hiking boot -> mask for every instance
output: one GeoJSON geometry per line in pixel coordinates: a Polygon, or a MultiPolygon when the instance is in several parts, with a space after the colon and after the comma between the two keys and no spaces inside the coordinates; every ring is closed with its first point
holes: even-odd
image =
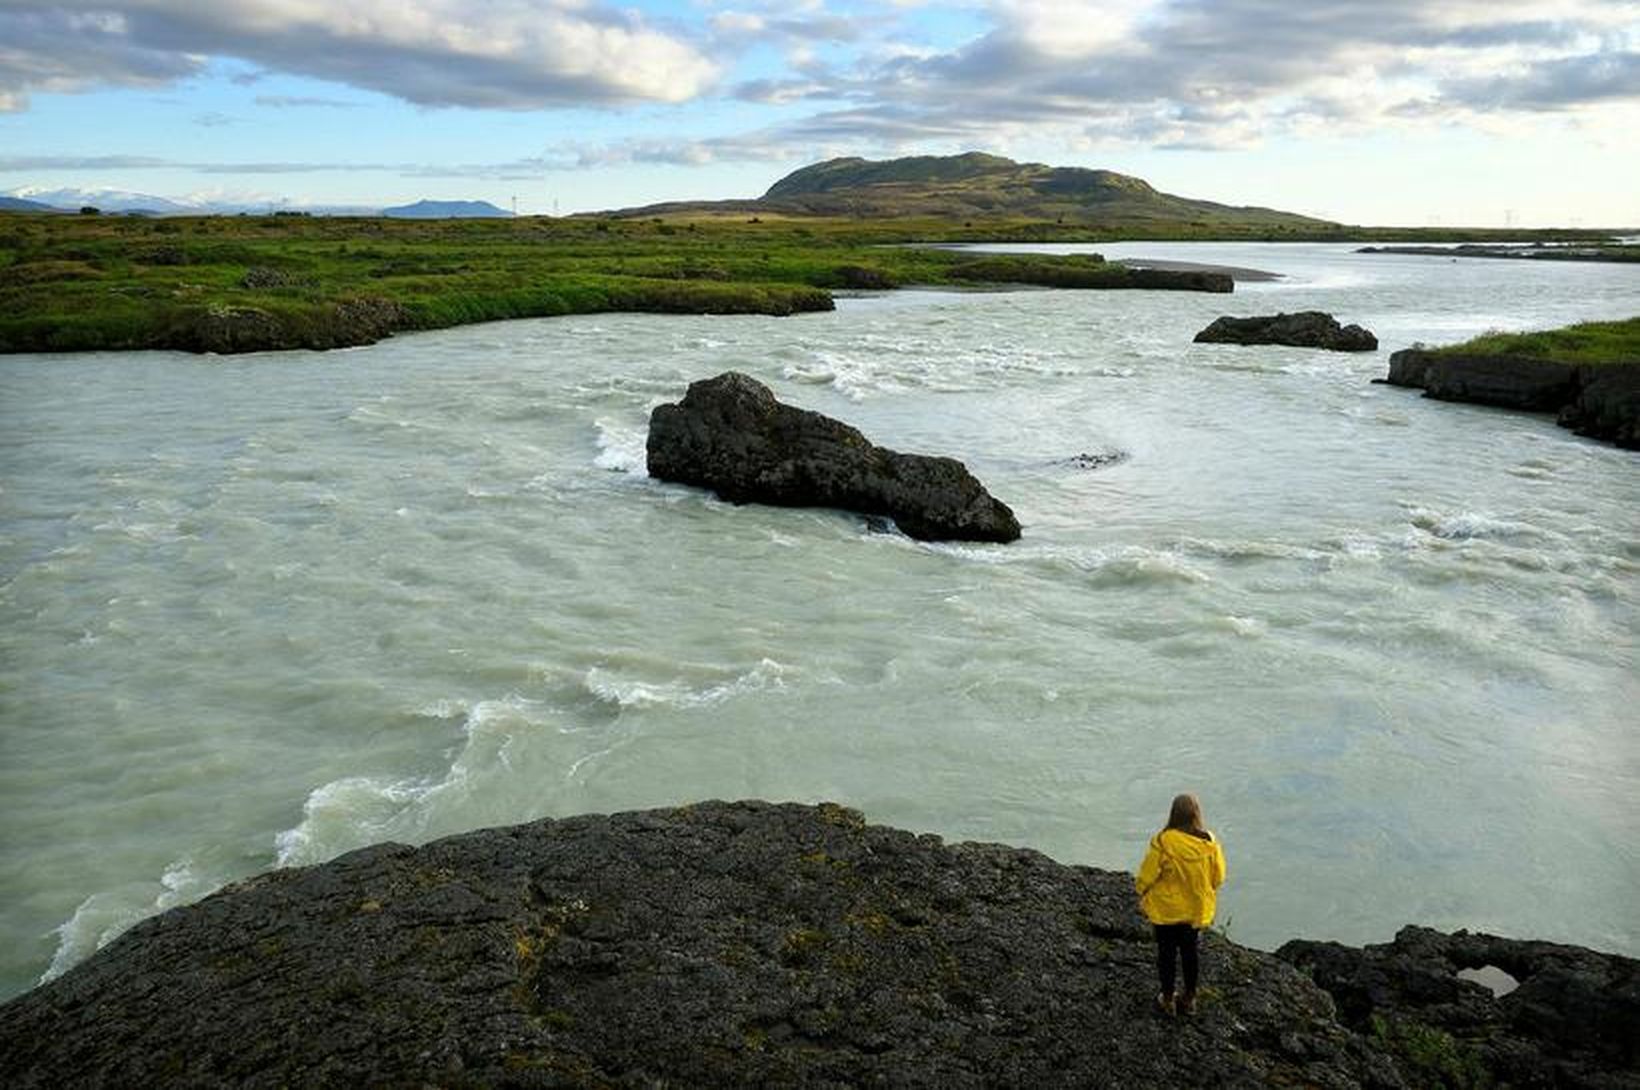
{"type": "Polygon", "coordinates": [[[1176,1002],[1172,1005],[1178,1017],[1184,1018],[1190,1016],[1193,1012],[1195,997],[1195,991],[1186,991],[1179,995],[1176,1002]]]}
{"type": "Polygon", "coordinates": [[[1175,1001],[1172,993],[1158,993],[1157,1000],[1157,1006],[1160,1013],[1166,1017],[1172,1017],[1175,1013],[1175,1001]]]}

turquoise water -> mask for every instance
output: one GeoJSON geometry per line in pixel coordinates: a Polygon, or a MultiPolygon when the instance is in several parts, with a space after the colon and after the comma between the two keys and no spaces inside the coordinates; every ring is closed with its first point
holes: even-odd
{"type": "Polygon", "coordinates": [[[1272,268],[1288,278],[1220,296],[1141,292],[896,293],[793,319],[596,316],[496,324],[400,338],[366,349],[224,358],[118,353],[0,359],[0,995],[12,995],[83,957],[132,921],[272,865],[310,863],[379,839],[418,841],[483,825],[717,797],[839,800],[880,821],[961,838],[1027,843],[1065,861],[1131,869],[1176,790],[1196,789],[1227,846],[1231,869],[1220,918],[1237,940],[1270,947],[1293,935],[1379,942],[1406,921],[1553,938],[1640,955],[1637,670],[1640,455],[1575,438],[1545,418],[1428,401],[1372,382],[1406,343],[1640,312],[1640,269],[1355,255],[1332,246],[1127,244],[1102,251],[1272,268]],[[847,419],[887,446],[959,456],[1022,517],[1026,536],[1011,546],[922,545],[840,513],[731,506],[642,473],[648,409],[728,367],[763,378],[783,399],[847,419]],[[1358,356],[1189,343],[1212,317],[1315,306],[1377,331],[1384,351],[1358,356]],[[1120,451],[1127,460],[1092,472],[1064,464],[1071,455],[1120,451]]]}

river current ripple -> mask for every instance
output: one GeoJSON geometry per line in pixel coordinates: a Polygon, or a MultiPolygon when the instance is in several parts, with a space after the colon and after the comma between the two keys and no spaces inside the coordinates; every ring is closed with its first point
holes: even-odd
{"type": "Polygon", "coordinates": [[[485,825],[716,797],[843,801],[884,822],[959,838],[1030,844],[1064,861],[1131,869],[1176,790],[1199,791],[1231,860],[1219,921],[1239,941],[1268,946],[1297,935],[1380,942],[1406,921],[1557,939],[1640,955],[1640,747],[1636,743],[1640,455],[1573,437],[1545,418],[1435,402],[1371,382],[1405,344],[1640,312],[1640,268],[1357,255],[1333,246],[1126,244],[1103,252],[1265,267],[1286,277],[1221,296],[1150,292],[906,293],[846,300],[835,313],[786,319],[615,315],[512,322],[407,337],[360,350],[224,358],[122,353],[0,358],[0,996],[15,994],[86,955],[135,920],[272,865],[312,863],[383,838],[414,842],[485,825]],[[643,475],[646,414],[692,381],[734,367],[768,382],[783,399],[846,419],[886,446],[959,456],[1022,517],[1025,538],[1009,546],[922,545],[840,512],[735,507],[643,475]],[[1377,331],[1384,350],[1359,356],[1190,343],[1212,317],[1313,307],[1377,331]],[[1116,454],[1125,459],[1088,470],[1074,456],[1116,454]]]}

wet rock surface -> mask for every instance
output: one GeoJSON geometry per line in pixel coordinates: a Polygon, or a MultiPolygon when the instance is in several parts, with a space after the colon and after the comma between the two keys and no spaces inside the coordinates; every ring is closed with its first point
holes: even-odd
{"type": "Polygon", "coordinates": [[[10,1087],[254,1086],[876,1086],[919,1087],[1405,1086],[1386,1053],[1336,1020],[1332,998],[1284,960],[1206,935],[1203,990],[1194,1018],[1180,1024],[1156,1014],[1152,939],[1136,908],[1130,874],[1061,865],[1029,849],[954,843],[875,825],[840,807],[711,802],[675,809],[535,822],[452,837],[418,848],[384,843],[315,867],[269,872],[142,923],[60,978],[0,1007],[0,1064],[10,1087]]]}
{"type": "Polygon", "coordinates": [[[1386,384],[1424,389],[1426,397],[1528,411],[1557,413],[1557,422],[1583,436],[1606,440],[1628,449],[1640,449],[1640,362],[1577,365],[1536,357],[1442,352],[1410,347],[1391,354],[1386,384]]]}
{"type": "Polygon", "coordinates": [[[1293,941],[1276,951],[1334,996],[1340,1019],[1391,1053],[1408,1083],[1415,1086],[1510,1086],[1599,1088],[1640,1087],[1640,962],[1578,947],[1464,932],[1448,933],[1408,926],[1390,943],[1356,949],[1326,942],[1293,941]],[[1519,984],[1502,996],[1457,974],[1487,967],[1501,969],[1519,984]]]}
{"type": "Polygon", "coordinates": [[[1378,344],[1375,335],[1358,325],[1341,326],[1333,316],[1319,310],[1242,318],[1222,316],[1194,336],[1196,343],[1222,343],[1246,345],[1279,345],[1351,352],[1377,350],[1378,344]]]}
{"type": "Polygon", "coordinates": [[[768,387],[742,373],[730,372],[691,384],[681,402],[656,406],[651,415],[647,444],[647,472],[657,479],[708,488],[729,502],[840,508],[865,515],[891,517],[905,534],[918,539],[1008,542],[1020,537],[1020,526],[1010,507],[991,496],[961,462],[953,458],[906,454],[876,446],[851,426],[818,413],[781,404],[768,387]]]}

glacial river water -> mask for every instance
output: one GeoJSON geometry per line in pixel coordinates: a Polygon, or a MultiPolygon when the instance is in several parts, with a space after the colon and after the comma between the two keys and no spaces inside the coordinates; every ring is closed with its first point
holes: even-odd
{"type": "Polygon", "coordinates": [[[1357,255],[1340,246],[1126,244],[1102,251],[1260,267],[1286,275],[1224,296],[1152,292],[905,293],[843,301],[836,313],[786,319],[615,315],[513,322],[405,337],[355,351],[215,358],[163,353],[0,357],[0,997],[79,960],[135,920],[272,865],[312,863],[383,838],[414,842],[485,825],[718,797],[840,801],[912,830],[1034,846],[1063,861],[1132,869],[1175,791],[1197,790],[1231,860],[1219,921],[1237,941],[1270,947],[1293,935],[1382,942],[1406,921],[1559,939],[1640,955],[1640,640],[1640,455],[1574,437],[1545,418],[1429,401],[1370,381],[1405,344],[1640,312],[1640,267],[1357,255]],[[1022,517],[1025,538],[1008,546],[922,545],[839,512],[735,507],[643,474],[648,410],[728,367],[758,376],[788,401],[847,419],[887,446],[959,456],[1022,517]],[[1384,350],[1365,355],[1191,344],[1212,317],[1313,307],[1376,330],[1384,350]],[[1080,454],[1124,456],[1095,470],[1067,461],[1080,454]]]}

